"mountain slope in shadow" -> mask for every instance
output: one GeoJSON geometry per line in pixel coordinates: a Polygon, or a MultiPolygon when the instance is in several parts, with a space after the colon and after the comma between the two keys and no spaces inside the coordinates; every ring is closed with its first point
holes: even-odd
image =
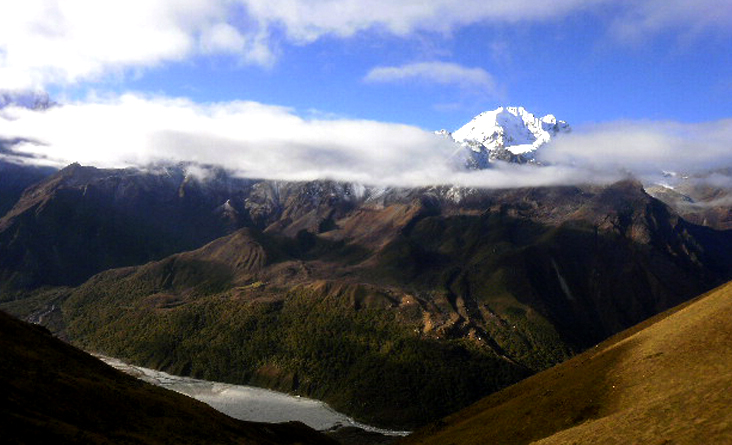
{"type": "Polygon", "coordinates": [[[100,169],[73,164],[27,188],[9,210],[0,217],[0,289],[7,291],[33,288],[45,285],[77,285],[96,273],[111,268],[143,263],[182,251],[199,247],[238,228],[240,222],[220,208],[237,190],[246,190],[247,181],[221,180],[211,187],[186,174],[182,168],[172,168],[155,173],[130,169],[100,169]]]}
{"type": "Polygon", "coordinates": [[[9,211],[18,200],[25,189],[33,184],[38,182],[54,173],[55,169],[44,167],[39,167],[14,164],[1,159],[3,153],[4,141],[0,140],[0,218],[9,211]]]}

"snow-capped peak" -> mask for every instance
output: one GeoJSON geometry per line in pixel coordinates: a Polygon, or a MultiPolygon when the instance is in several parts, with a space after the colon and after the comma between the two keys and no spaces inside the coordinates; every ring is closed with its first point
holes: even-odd
{"type": "Polygon", "coordinates": [[[504,149],[514,155],[519,155],[528,160],[532,158],[535,151],[559,133],[570,131],[569,125],[563,121],[557,120],[555,116],[550,114],[540,118],[529,112],[524,107],[500,107],[495,110],[481,113],[464,126],[452,133],[452,137],[458,142],[476,152],[486,150],[490,152],[504,149]]]}

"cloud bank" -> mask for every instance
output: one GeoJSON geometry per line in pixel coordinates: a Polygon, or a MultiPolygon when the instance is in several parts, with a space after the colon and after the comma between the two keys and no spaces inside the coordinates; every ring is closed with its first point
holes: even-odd
{"type": "Polygon", "coordinates": [[[362,120],[330,119],[303,119],[289,109],[252,102],[234,102],[200,105],[187,100],[126,94],[121,96],[55,107],[39,113],[18,107],[0,110],[0,139],[29,141],[14,145],[12,151],[22,156],[32,156],[40,162],[61,166],[73,162],[104,167],[142,166],[163,162],[189,162],[220,165],[246,177],[294,180],[330,179],[379,184],[414,184],[440,181],[451,169],[447,162],[455,148],[450,142],[416,127],[362,120]]]}
{"type": "Polygon", "coordinates": [[[0,159],[60,166],[74,162],[102,167],[144,166],[166,162],[184,162],[222,166],[243,177],[288,180],[329,179],[388,186],[460,185],[478,187],[512,187],[611,182],[631,174],[652,182],[665,170],[689,174],[732,165],[732,119],[700,124],[683,124],[672,122],[617,122],[578,129],[543,147],[537,157],[549,166],[522,166],[497,163],[492,169],[470,172],[459,168],[461,149],[451,140],[413,126],[364,120],[340,119],[305,119],[291,109],[253,102],[232,102],[200,104],[185,99],[125,94],[54,107],[39,112],[11,106],[0,110],[0,141],[11,141],[0,154],[0,159]]]}
{"type": "Polygon", "coordinates": [[[136,0],[95,2],[84,0],[26,0],[0,2],[0,87],[14,89],[73,84],[203,56],[226,55],[245,63],[266,66],[276,63],[276,42],[307,44],[324,37],[347,38],[366,31],[408,38],[428,31],[447,35],[464,26],[481,23],[504,23],[557,21],[573,14],[591,12],[608,18],[611,33],[623,40],[638,40],[665,30],[695,35],[710,30],[729,35],[732,11],[728,0],[648,0],[640,2],[632,0],[496,0],[488,2],[481,0],[374,0],[367,2],[360,0],[136,0]]]}
{"type": "Polygon", "coordinates": [[[664,171],[682,172],[690,174],[732,166],[732,119],[724,119],[719,121],[693,124],[674,122],[644,121],[620,121],[585,127],[557,140],[539,155],[540,160],[554,164],[570,165],[580,168],[607,171],[624,169],[640,177],[649,178],[664,171]]]}
{"type": "Polygon", "coordinates": [[[609,18],[617,38],[648,37],[667,29],[699,32],[706,30],[729,33],[732,11],[728,0],[642,0],[555,0],[550,2],[543,0],[403,0],[396,2],[389,0],[373,0],[366,2],[359,0],[238,0],[259,23],[267,27],[280,26],[291,40],[300,43],[308,43],[324,36],[349,37],[363,31],[374,29],[405,38],[421,31],[450,33],[461,27],[478,23],[504,23],[557,21],[574,14],[589,12],[609,18]]]}
{"type": "Polygon", "coordinates": [[[404,0],[397,2],[389,0],[374,0],[367,2],[356,0],[241,0],[246,6],[251,15],[263,23],[281,25],[292,40],[302,43],[311,42],[325,35],[348,37],[362,31],[373,29],[399,36],[408,36],[420,31],[432,31],[448,33],[459,27],[484,21],[506,21],[510,22],[547,20],[561,17],[569,13],[606,2],[606,0],[557,0],[550,2],[539,0],[495,0],[488,2],[481,0],[404,0]]]}

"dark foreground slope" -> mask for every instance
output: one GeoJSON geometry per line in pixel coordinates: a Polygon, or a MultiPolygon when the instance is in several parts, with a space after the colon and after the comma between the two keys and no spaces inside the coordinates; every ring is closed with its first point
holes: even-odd
{"type": "Polygon", "coordinates": [[[732,334],[732,282],[696,299],[653,318],[608,340],[571,360],[484,399],[468,408],[433,424],[407,438],[403,444],[575,444],[601,443],[606,444],[667,444],[732,443],[732,334]]]}
{"type": "Polygon", "coordinates": [[[188,444],[313,444],[334,443],[301,423],[273,424],[257,424],[234,420],[191,398],[153,386],[118,372],[100,361],[54,338],[43,328],[22,322],[0,312],[0,432],[3,444],[63,444],[67,443],[92,444],[161,444],[165,443],[188,444]]]}

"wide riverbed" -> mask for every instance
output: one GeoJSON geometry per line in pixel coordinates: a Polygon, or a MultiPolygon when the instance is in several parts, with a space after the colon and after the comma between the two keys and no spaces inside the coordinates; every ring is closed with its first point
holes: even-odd
{"type": "Polygon", "coordinates": [[[317,430],[332,430],[344,427],[355,427],[368,431],[391,436],[405,436],[410,432],[380,429],[359,423],[353,419],[332,409],[324,402],[255,387],[221,383],[171,375],[163,372],[127,364],[118,359],[102,356],[97,356],[106,363],[124,372],[148,382],[195,398],[236,419],[261,422],[273,422],[300,421],[317,430]]]}

